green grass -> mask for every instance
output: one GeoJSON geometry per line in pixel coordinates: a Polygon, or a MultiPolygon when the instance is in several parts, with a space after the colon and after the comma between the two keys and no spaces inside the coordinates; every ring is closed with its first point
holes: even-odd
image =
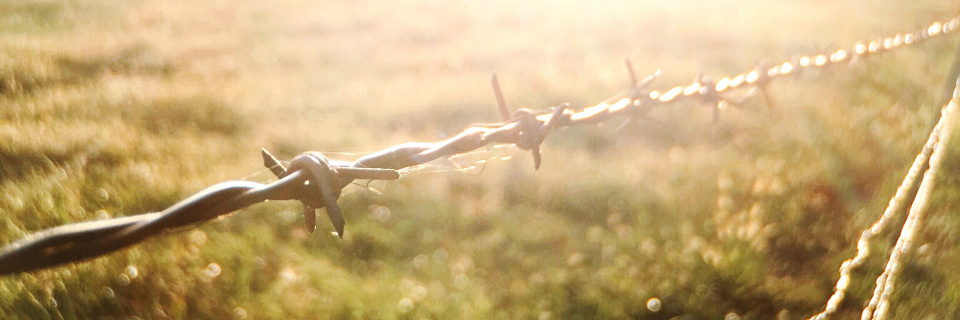
{"type": "MultiPolygon", "coordinates": [[[[941,88],[958,40],[953,35],[859,63],[777,82],[769,89],[775,105],[768,109],[759,98],[724,113],[715,125],[706,107],[683,103],[651,112],[652,120],[617,129],[622,122],[553,131],[545,143],[543,167],[534,172],[527,153],[511,149],[472,154],[472,158],[512,155],[510,160],[490,161],[478,176],[459,171],[409,174],[398,181],[376,185],[384,195],[358,191],[340,198],[347,222],[345,239],[333,238],[326,223],[314,235],[305,231],[297,202],[261,204],[189,230],[167,234],[95,260],[0,279],[0,319],[172,318],[259,319],[583,318],[716,319],[734,313],[745,319],[796,319],[819,312],[832,292],[841,261],[854,255],[856,238],[880,214],[936,120],[941,88]],[[646,307],[654,296],[663,303],[658,313],[646,307]]],[[[318,150],[337,158],[352,158],[396,143],[441,140],[471,124],[498,119],[488,80],[496,71],[510,106],[541,108],[568,101],[578,108],[607,99],[628,83],[621,62],[629,56],[643,75],[662,69],[657,90],[688,82],[698,73],[729,75],[751,69],[757,63],[815,52],[815,45],[848,45],[860,39],[923,28],[929,21],[955,16],[958,9],[949,0],[907,4],[893,1],[751,1],[477,2],[416,1],[401,3],[314,1],[0,1],[0,244],[10,243],[32,232],[72,222],[158,211],[210,185],[233,179],[271,180],[260,164],[258,148],[265,147],[288,160],[301,151],[318,150]]],[[[960,220],[957,216],[960,152],[955,138],[926,223],[901,277],[892,312],[896,319],[951,319],[960,316],[960,220]]],[[[837,319],[858,318],[896,235],[887,235],[873,243],[874,256],[858,271],[837,319]]]]}

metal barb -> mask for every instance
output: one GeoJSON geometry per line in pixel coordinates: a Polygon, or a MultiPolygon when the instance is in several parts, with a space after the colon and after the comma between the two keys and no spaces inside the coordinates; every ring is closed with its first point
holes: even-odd
{"type": "Polygon", "coordinates": [[[507,106],[499,84],[498,79],[496,74],[494,73],[491,78],[491,82],[498,105],[499,111],[503,120],[503,121],[507,122],[511,120],[509,108],[507,106]]]}
{"type": "Polygon", "coordinates": [[[264,148],[261,149],[261,154],[264,162],[264,166],[270,170],[275,176],[279,178],[286,175],[286,169],[280,161],[264,148]]]}
{"type": "Polygon", "coordinates": [[[328,160],[323,155],[318,152],[309,152],[300,155],[294,158],[288,171],[306,170],[308,174],[309,188],[313,189],[313,193],[299,199],[304,205],[304,213],[308,229],[311,229],[315,224],[315,217],[310,217],[314,212],[313,208],[317,208],[324,207],[340,238],[342,238],[345,224],[341,211],[336,201],[340,194],[343,187],[340,183],[340,179],[338,171],[330,165],[328,160]]]}
{"type": "Polygon", "coordinates": [[[535,169],[538,170],[541,163],[540,145],[541,145],[546,136],[559,121],[568,107],[568,104],[563,104],[555,108],[555,109],[549,118],[548,118],[541,124],[536,115],[531,111],[527,109],[519,109],[514,114],[514,119],[519,130],[519,139],[515,143],[519,148],[531,151],[535,169]]]}
{"type": "MultiPolygon", "coordinates": [[[[391,169],[369,168],[358,168],[345,166],[339,167],[332,165],[328,159],[319,152],[306,152],[294,158],[289,169],[277,177],[282,178],[294,172],[304,170],[309,173],[304,186],[312,190],[299,199],[303,204],[306,229],[311,232],[315,231],[316,221],[316,208],[324,208],[339,237],[343,238],[345,222],[340,209],[336,201],[340,195],[343,188],[355,179],[390,180],[399,178],[399,172],[391,169]]],[[[266,160],[269,152],[263,150],[264,156],[266,160]]],[[[273,162],[280,162],[271,156],[273,162]]]]}
{"type": "Polygon", "coordinates": [[[523,108],[517,110],[514,114],[514,119],[519,129],[519,139],[515,144],[522,149],[530,150],[533,158],[535,170],[539,168],[541,161],[541,157],[539,147],[544,137],[542,133],[540,122],[536,118],[531,110],[523,108]]]}
{"type": "Polygon", "coordinates": [[[314,232],[316,228],[316,210],[305,203],[303,203],[303,211],[305,226],[310,233],[314,232]]]}
{"type": "Polygon", "coordinates": [[[694,82],[699,85],[698,94],[698,99],[701,103],[709,105],[712,110],[712,119],[713,123],[717,123],[719,119],[720,103],[731,103],[724,99],[716,89],[716,86],[713,81],[700,72],[694,82]]]}

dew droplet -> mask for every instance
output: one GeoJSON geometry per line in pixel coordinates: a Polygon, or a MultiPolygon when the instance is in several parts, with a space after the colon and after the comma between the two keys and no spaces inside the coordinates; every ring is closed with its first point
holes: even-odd
{"type": "Polygon", "coordinates": [[[245,319],[247,318],[247,314],[246,310],[240,307],[238,307],[233,310],[233,312],[234,314],[237,319],[245,319]]]}
{"type": "Polygon", "coordinates": [[[258,257],[255,258],[253,264],[254,264],[254,268],[258,270],[261,269],[265,268],[267,264],[266,260],[263,258],[258,256],[258,257]]]}
{"type": "Polygon", "coordinates": [[[109,200],[109,194],[105,189],[101,188],[97,190],[97,196],[98,200],[102,201],[106,201],[109,200]]]}
{"type": "Polygon", "coordinates": [[[786,320],[791,319],[789,310],[785,309],[782,309],[777,315],[775,319],[778,320],[786,320]]]}
{"type": "Polygon", "coordinates": [[[391,213],[390,209],[386,207],[374,205],[370,207],[370,215],[375,219],[382,222],[386,222],[390,219],[391,213]]]}
{"type": "Polygon", "coordinates": [[[459,289],[462,290],[466,288],[469,284],[470,280],[469,279],[466,275],[462,274],[458,274],[454,279],[454,286],[459,289]]]}
{"type": "Polygon", "coordinates": [[[412,290],[412,289],[415,285],[413,281],[408,279],[402,279],[399,283],[399,289],[402,291],[407,291],[412,290]]]}
{"type": "Polygon", "coordinates": [[[206,234],[202,231],[198,230],[195,230],[191,232],[189,236],[189,240],[195,245],[202,245],[206,242],[207,238],[206,234]]]}
{"type": "Polygon", "coordinates": [[[435,261],[437,261],[441,262],[446,260],[448,256],[448,255],[447,251],[442,248],[438,248],[440,249],[436,249],[433,253],[433,257],[435,261]]]}
{"type": "Polygon", "coordinates": [[[222,270],[220,266],[216,263],[211,263],[204,269],[203,274],[211,278],[214,278],[220,275],[222,270]]]}
{"type": "Polygon", "coordinates": [[[44,211],[51,211],[55,208],[55,204],[52,198],[48,194],[41,202],[41,209],[44,211]]]}
{"type": "Polygon", "coordinates": [[[412,300],[408,298],[402,298],[398,303],[397,308],[399,312],[403,313],[407,313],[413,310],[414,305],[412,300]]]}
{"type": "Polygon", "coordinates": [[[291,268],[287,267],[288,268],[284,268],[280,273],[280,276],[281,280],[288,284],[296,281],[298,277],[295,271],[291,268]]]}
{"type": "Polygon", "coordinates": [[[548,311],[543,311],[539,313],[538,320],[547,320],[552,319],[552,313],[548,311]]]}
{"type": "Polygon", "coordinates": [[[132,265],[128,265],[125,270],[125,274],[131,279],[134,279],[138,277],[139,273],[138,269],[134,266],[132,265]]]}
{"type": "Polygon", "coordinates": [[[120,274],[118,277],[117,282],[122,286],[126,286],[130,284],[131,282],[129,277],[125,274],[120,274]]]}
{"type": "Polygon", "coordinates": [[[426,268],[429,263],[429,259],[425,254],[421,254],[417,256],[413,259],[413,264],[416,269],[422,270],[426,268]]]}
{"type": "Polygon", "coordinates": [[[168,318],[168,317],[165,311],[159,306],[158,306],[154,309],[154,313],[155,317],[160,318],[168,318]]]}
{"type": "Polygon", "coordinates": [[[427,295],[428,292],[426,288],[422,286],[417,286],[412,289],[411,294],[411,298],[416,301],[420,301],[424,299],[427,295]]]}
{"type": "Polygon", "coordinates": [[[651,297],[646,303],[647,308],[652,312],[658,312],[661,308],[661,301],[656,297],[651,297]]]}

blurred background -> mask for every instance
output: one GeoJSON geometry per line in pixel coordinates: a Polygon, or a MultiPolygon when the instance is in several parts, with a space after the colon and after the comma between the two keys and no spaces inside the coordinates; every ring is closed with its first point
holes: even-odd
{"type": "MultiPolygon", "coordinates": [[[[490,148],[407,172],[400,180],[356,189],[341,198],[347,223],[345,239],[338,241],[323,213],[316,233],[305,231],[299,202],[270,202],[86,262],[0,278],[0,319],[452,319],[799,319],[819,312],[833,291],[841,261],[854,256],[856,239],[882,212],[939,115],[943,87],[958,40],[953,34],[854,64],[777,81],[769,89],[771,105],[756,97],[712,122],[709,108],[690,102],[654,110],[645,121],[614,120],[600,125],[556,130],[546,139],[541,170],[534,172],[528,153],[514,148],[490,148]]],[[[622,59],[631,57],[640,77],[663,69],[655,90],[689,83],[700,72],[717,78],[747,71],[764,61],[773,63],[886,35],[917,30],[960,13],[955,1],[770,1],[766,0],[590,1],[236,1],[106,1],[0,0],[0,246],[31,233],[67,223],[159,211],[212,184],[230,180],[273,181],[259,157],[262,146],[286,161],[303,151],[320,151],[335,159],[349,160],[397,143],[442,140],[475,123],[499,120],[488,79],[496,71],[509,106],[542,109],[567,101],[578,109],[605,100],[629,85],[622,59]]],[[[960,313],[959,145],[954,142],[924,228],[902,274],[892,311],[897,319],[959,319],[960,313]]],[[[838,319],[858,318],[898,232],[888,233],[873,243],[873,256],[857,271],[838,319]]]]}

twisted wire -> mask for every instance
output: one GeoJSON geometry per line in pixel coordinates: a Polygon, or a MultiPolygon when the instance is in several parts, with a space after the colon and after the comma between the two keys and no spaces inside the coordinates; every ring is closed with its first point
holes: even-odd
{"type": "MultiPolygon", "coordinates": [[[[642,115],[654,108],[689,100],[712,104],[718,110],[718,104],[725,101],[721,94],[740,88],[761,88],[784,76],[799,74],[806,69],[820,69],[833,65],[839,65],[923,42],[929,39],[954,32],[960,27],[960,15],[944,23],[935,21],[928,27],[912,33],[902,33],[872,41],[859,41],[850,49],[839,49],[829,53],[806,55],[768,67],[764,63],[750,71],[731,77],[723,77],[714,84],[708,77],[699,76],[692,84],[675,86],[662,92],[645,90],[659,72],[632,87],[605,101],[578,111],[556,107],[553,111],[537,115],[535,119],[543,125],[550,123],[553,128],[594,124],[616,117],[634,117],[642,115]]],[[[493,84],[503,122],[472,127],[449,139],[434,143],[411,143],[398,145],[373,154],[356,161],[366,167],[372,167],[396,169],[428,162],[443,157],[454,155],[479,148],[492,143],[523,145],[520,139],[522,128],[518,120],[510,117],[495,77],[493,84]]],[[[632,64],[627,62],[629,74],[633,78],[632,64]]]]}
{"type": "Polygon", "coordinates": [[[552,128],[599,123],[613,117],[640,117],[650,110],[689,99],[713,105],[715,120],[722,102],[728,102],[722,94],[738,88],[761,90],[773,80],[809,69],[816,69],[845,63],[922,42],[928,39],[956,31],[960,26],[960,16],[944,23],[936,22],[923,30],[870,41],[859,41],[849,50],[840,49],[827,54],[807,55],[774,65],[762,65],[733,77],[723,77],[715,82],[701,75],[692,84],[677,86],[664,91],[645,90],[659,72],[637,83],[629,60],[627,65],[633,87],[599,104],[575,112],[565,105],[556,106],[551,112],[539,114],[521,108],[511,116],[494,77],[494,86],[503,122],[472,126],[452,138],[432,143],[404,143],[364,156],[353,162],[328,160],[318,153],[308,153],[298,156],[289,170],[264,150],[264,163],[280,180],[268,184],[234,181],[219,184],[202,191],[160,212],[100,221],[84,222],[57,227],[29,235],[0,249],[0,275],[31,271],[96,257],[137,243],[153,235],[209,220],[266,200],[299,200],[304,204],[306,225],[312,230],[315,217],[312,209],[325,208],[338,234],[343,237],[343,223],[336,201],[342,188],[355,179],[395,179],[400,176],[396,170],[471,151],[492,144],[512,144],[532,152],[535,168],[540,164],[539,146],[552,128]]]}
{"type": "Polygon", "coordinates": [[[891,253],[883,272],[877,279],[874,294],[861,316],[861,320],[885,320],[890,307],[890,299],[893,294],[897,279],[902,269],[902,258],[912,252],[914,244],[914,240],[923,224],[923,219],[929,205],[930,197],[935,187],[946,149],[956,124],[956,110],[960,101],[960,86],[954,92],[953,99],[943,109],[940,120],[930,136],[930,140],[937,140],[929,160],[929,168],[924,175],[899,237],[891,253]]]}
{"type": "MultiPolygon", "coordinates": [[[[0,275],[31,271],[96,257],[137,243],[162,232],[181,228],[212,219],[267,200],[304,200],[315,196],[315,189],[305,184],[310,174],[302,170],[291,172],[283,178],[267,185],[245,181],[231,181],[212,186],[160,212],[111,219],[70,224],[41,231],[27,236],[0,249],[0,275]]],[[[396,179],[400,174],[390,170],[345,168],[347,179],[396,179]]]]}
{"type": "MultiPolygon", "coordinates": [[[[840,276],[835,287],[835,291],[828,301],[823,311],[809,318],[811,320],[825,320],[835,313],[844,299],[850,284],[852,271],[865,263],[870,254],[870,242],[878,235],[888,229],[889,225],[896,218],[897,214],[905,209],[909,199],[916,196],[920,176],[926,172],[931,162],[931,155],[939,144],[942,135],[941,131],[948,119],[946,116],[941,116],[928,138],[922,149],[913,162],[904,179],[878,220],[862,232],[857,242],[857,253],[853,258],[845,260],[841,265],[839,272],[840,276]]],[[[886,283],[887,274],[882,273],[876,283],[886,283]]],[[[866,309],[873,309],[879,301],[869,303],[874,306],[866,309]]],[[[950,104],[943,107],[944,115],[950,104]]],[[[864,310],[864,315],[869,314],[864,310]]]]}

